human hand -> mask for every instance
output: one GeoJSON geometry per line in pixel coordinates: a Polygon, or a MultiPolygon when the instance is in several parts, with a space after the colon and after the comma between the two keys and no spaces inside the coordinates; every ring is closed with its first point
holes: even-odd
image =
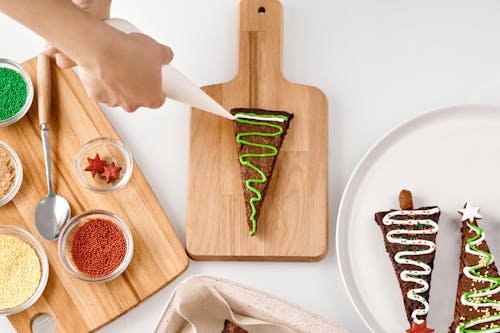
{"type": "MultiPolygon", "coordinates": [[[[96,47],[96,56],[83,56],[78,48],[72,59],[58,49],[48,44],[44,52],[52,56],[60,67],[65,68],[80,66],[80,77],[89,96],[97,102],[102,102],[111,106],[122,106],[127,112],[132,112],[141,106],[157,108],[164,104],[165,96],[161,88],[161,67],[171,61],[173,57],[172,51],[167,47],[142,34],[125,34],[110,28],[98,28],[103,34],[99,33],[100,47],[96,47]]],[[[72,0],[72,2],[83,10],[99,20],[109,19],[111,0],[72,0]]]]}
{"type": "Polygon", "coordinates": [[[161,86],[162,82],[161,67],[171,61],[173,57],[171,49],[157,42],[148,36],[138,33],[126,34],[110,28],[107,35],[102,37],[109,41],[107,48],[94,57],[77,62],[80,67],[80,77],[90,97],[98,102],[102,102],[110,106],[121,106],[126,112],[132,112],[141,106],[152,108],[158,108],[164,103],[165,97],[161,86]]]}
{"type": "MultiPolygon", "coordinates": [[[[72,0],[73,4],[79,7],[86,12],[98,19],[103,21],[109,19],[110,13],[111,0],[72,0]]],[[[58,49],[53,46],[50,42],[46,42],[44,50],[44,53],[54,58],[58,66],[64,68],[71,68],[77,66],[75,62],[62,52],[58,49]]]]}

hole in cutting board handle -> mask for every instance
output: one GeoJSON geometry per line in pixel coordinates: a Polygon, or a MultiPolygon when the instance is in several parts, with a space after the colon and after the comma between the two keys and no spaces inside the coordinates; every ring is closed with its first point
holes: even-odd
{"type": "Polygon", "coordinates": [[[261,14],[265,14],[266,12],[266,8],[264,7],[259,7],[258,9],[258,13],[261,14]]]}

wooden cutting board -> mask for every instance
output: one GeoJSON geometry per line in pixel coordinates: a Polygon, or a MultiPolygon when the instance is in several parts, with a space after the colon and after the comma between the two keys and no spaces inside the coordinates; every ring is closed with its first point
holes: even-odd
{"type": "MultiPolygon", "coordinates": [[[[64,70],[52,65],[52,96],[51,139],[55,187],[57,192],[68,200],[74,215],[90,209],[103,209],[116,213],[131,227],[135,248],[131,264],[122,276],[108,283],[90,284],[76,279],[64,270],[57,253],[57,242],[44,241],[37,233],[34,222],[34,211],[40,199],[46,195],[46,186],[42,146],[39,130],[36,101],[25,118],[14,125],[0,129],[0,140],[9,144],[17,151],[24,167],[24,180],[19,192],[12,202],[0,208],[0,225],[15,225],[31,232],[42,244],[50,262],[49,280],[43,296],[27,311],[8,317],[18,333],[31,333],[30,323],[33,317],[40,313],[48,313],[56,318],[58,333],[74,333],[94,331],[134,307],[170,282],[187,268],[188,262],[187,256],[168,219],[139,168],[135,165],[131,180],[123,189],[111,194],[96,194],[81,186],[74,172],[73,163],[78,150],[86,142],[99,136],[119,137],[99,107],[89,99],[79,79],[73,71],[64,70]]],[[[36,84],[36,58],[22,64],[36,84]]]]}
{"type": "Polygon", "coordinates": [[[317,88],[288,82],[282,75],[282,31],[283,11],[281,3],[276,0],[243,0],[240,4],[239,43],[239,72],[231,82],[204,87],[204,90],[228,110],[239,107],[286,111],[295,114],[279,155],[258,222],[257,236],[250,237],[246,221],[245,208],[233,125],[231,121],[194,109],[191,116],[190,159],[186,239],[188,255],[197,260],[316,261],[326,256],[328,245],[327,173],[328,159],[328,140],[327,101],[325,95],[317,88]]]}

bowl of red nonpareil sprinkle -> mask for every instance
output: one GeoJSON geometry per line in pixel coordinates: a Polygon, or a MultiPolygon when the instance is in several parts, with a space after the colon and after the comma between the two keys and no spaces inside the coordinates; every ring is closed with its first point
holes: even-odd
{"type": "Polygon", "coordinates": [[[88,282],[108,282],[122,274],[129,265],[133,255],[133,240],[131,232],[126,223],[114,214],[101,210],[94,210],[77,215],[68,222],[61,231],[58,247],[59,256],[65,269],[75,277],[88,282]]]}
{"type": "Polygon", "coordinates": [[[106,193],[115,191],[126,185],[130,179],[133,168],[133,162],[131,154],[126,145],[117,139],[107,138],[98,138],[85,143],[76,155],[74,167],[77,177],[84,186],[92,191],[106,193]]]}

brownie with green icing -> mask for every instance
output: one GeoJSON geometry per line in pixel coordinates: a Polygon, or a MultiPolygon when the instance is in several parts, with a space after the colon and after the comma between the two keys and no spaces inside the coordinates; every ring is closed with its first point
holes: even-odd
{"type": "Polygon", "coordinates": [[[245,330],[234,323],[228,320],[225,320],[224,324],[224,328],[222,332],[220,333],[247,333],[249,332],[245,330]]]}
{"type": "Polygon", "coordinates": [[[284,111],[272,111],[260,109],[246,109],[240,108],[231,110],[232,115],[242,114],[260,116],[271,120],[263,120],[239,119],[234,121],[234,127],[236,138],[236,144],[238,157],[240,165],[240,170],[243,192],[245,201],[247,221],[251,235],[255,234],[257,222],[275,167],[277,158],[288,130],[290,123],[294,115],[284,111]],[[271,121],[274,117],[280,117],[284,120],[283,122],[271,121]],[[269,148],[274,147],[276,152],[269,148]],[[257,200],[260,193],[261,199],[257,200]]]}
{"type": "Polygon", "coordinates": [[[449,332],[454,333],[458,330],[460,332],[500,332],[500,292],[495,292],[491,295],[486,295],[475,298],[473,294],[478,293],[482,290],[496,291],[500,280],[498,271],[486,240],[486,238],[480,241],[481,234],[485,237],[484,233],[483,229],[479,227],[476,220],[472,222],[468,220],[462,222],[461,235],[462,235],[459,274],[455,305],[454,319],[450,327],[449,332]],[[492,282],[484,281],[480,278],[470,279],[464,272],[465,267],[478,267],[475,271],[478,277],[486,278],[492,282]],[[476,305],[472,305],[463,304],[463,294],[471,295],[470,299],[476,305]],[[482,255],[476,255],[466,250],[468,242],[477,250],[482,255]],[[471,242],[475,239],[479,240],[478,245],[471,242]],[[491,262],[487,261],[488,256],[491,256],[491,262]]]}

